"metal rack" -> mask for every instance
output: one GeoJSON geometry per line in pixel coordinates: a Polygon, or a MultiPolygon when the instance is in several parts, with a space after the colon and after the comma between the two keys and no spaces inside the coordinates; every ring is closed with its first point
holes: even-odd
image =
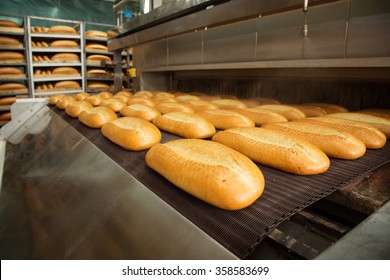
{"type": "Polygon", "coordinates": [[[31,97],[42,96],[54,94],[68,94],[80,92],[85,90],[85,81],[83,73],[85,62],[85,58],[83,54],[84,44],[83,22],[77,21],[57,19],[37,17],[28,16],[27,19],[27,33],[28,42],[27,46],[29,55],[28,58],[28,63],[31,80],[30,93],[31,97]],[[57,34],[38,32],[39,33],[32,32],[32,27],[38,23],[53,25],[57,23],[74,27],[78,32],[78,34],[57,34]],[[80,76],[56,76],[48,75],[41,77],[35,77],[34,73],[36,69],[51,69],[54,67],[65,67],[63,66],[77,67],[80,71],[80,76]],[[52,55],[63,52],[78,54],[80,61],[62,62],[55,62],[47,61],[37,62],[33,60],[34,55],[38,54],[39,55],[52,55]],[[64,48],[42,47],[32,47],[33,40],[40,40],[40,39],[52,41],[53,40],[75,40],[79,43],[79,48],[64,48]],[[61,81],[70,80],[78,81],[80,84],[80,89],[57,89],[53,88],[38,90],[36,88],[37,83],[48,83],[61,81]]]}

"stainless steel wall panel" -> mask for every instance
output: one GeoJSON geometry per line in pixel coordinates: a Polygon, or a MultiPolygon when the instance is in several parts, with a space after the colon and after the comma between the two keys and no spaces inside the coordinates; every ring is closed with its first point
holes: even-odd
{"type": "Polygon", "coordinates": [[[144,45],[139,49],[138,49],[134,52],[140,53],[142,60],[143,66],[146,67],[160,66],[164,66],[168,65],[167,40],[160,40],[146,45],[144,45]]]}
{"type": "Polygon", "coordinates": [[[202,63],[202,43],[203,37],[202,32],[193,32],[188,34],[168,39],[168,65],[198,64],[202,63]]]}
{"type": "Polygon", "coordinates": [[[386,0],[375,0],[371,1],[357,0],[350,3],[350,15],[348,33],[347,49],[346,56],[349,57],[381,57],[390,56],[390,1],[386,0]]]}
{"type": "Polygon", "coordinates": [[[203,63],[211,63],[234,62],[254,61],[256,53],[256,22],[253,20],[227,25],[203,31],[204,33],[203,63]]]}

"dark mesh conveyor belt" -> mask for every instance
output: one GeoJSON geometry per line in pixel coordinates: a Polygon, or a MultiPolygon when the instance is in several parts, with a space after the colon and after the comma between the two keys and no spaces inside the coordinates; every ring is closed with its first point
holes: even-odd
{"type": "MultiPolygon", "coordinates": [[[[295,213],[343,186],[365,175],[390,161],[390,143],[380,150],[368,150],[362,158],[352,161],[331,159],[331,167],[325,174],[310,176],[304,176],[294,175],[263,166],[259,166],[265,177],[266,184],[264,193],[254,204],[242,210],[236,211],[225,211],[209,205],[180,190],[157,173],[147,167],[144,158],[147,151],[137,152],[130,152],[112,143],[101,134],[100,129],[90,129],[78,121],[67,116],[64,112],[53,107],[53,110],[72,126],[116,162],[166,202],[225,247],[241,259],[246,258],[268,233],[280,223],[295,213]]],[[[163,143],[180,137],[163,132],[163,143]]]]}

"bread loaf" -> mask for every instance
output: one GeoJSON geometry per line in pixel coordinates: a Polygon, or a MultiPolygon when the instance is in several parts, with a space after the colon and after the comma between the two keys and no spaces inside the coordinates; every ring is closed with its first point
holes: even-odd
{"type": "Polygon", "coordinates": [[[120,111],[120,115],[126,117],[136,117],[149,121],[153,121],[156,117],[161,115],[161,113],[156,109],[147,105],[141,104],[134,104],[127,106],[123,107],[120,111]]]}
{"type": "Polygon", "coordinates": [[[247,207],[257,200],[263,192],[264,188],[264,178],[260,170],[250,159],[228,147],[218,143],[206,140],[194,139],[181,139],[153,146],[146,154],[146,164],[178,187],[201,200],[220,208],[230,210],[238,210],[247,207]]]}
{"type": "Polygon", "coordinates": [[[73,97],[68,95],[63,95],[65,96],[60,97],[56,103],[56,106],[60,109],[65,110],[66,107],[76,102],[76,101],[73,97]]]}
{"type": "Polygon", "coordinates": [[[317,147],[310,143],[280,131],[275,131],[262,128],[234,128],[221,131],[214,135],[212,140],[220,143],[232,148],[237,151],[247,156],[255,162],[288,172],[301,175],[307,175],[318,174],[326,172],[330,165],[329,158],[317,147]]]}
{"type": "Polygon", "coordinates": [[[61,94],[56,94],[58,95],[54,95],[50,97],[48,102],[49,102],[50,105],[56,105],[56,103],[65,95],[61,94]]]}
{"type": "Polygon", "coordinates": [[[148,149],[154,145],[160,142],[161,138],[161,133],[156,126],[145,120],[139,118],[129,117],[123,117],[109,122],[103,125],[101,129],[103,135],[109,139],[116,144],[128,150],[138,151],[148,149]]]}
{"type": "Polygon", "coordinates": [[[93,105],[86,101],[77,101],[70,104],[65,108],[65,112],[70,116],[76,118],[77,118],[82,111],[84,111],[93,107],[93,105]]]}
{"type": "Polygon", "coordinates": [[[386,143],[386,136],[378,129],[368,124],[356,121],[327,117],[317,117],[313,118],[307,118],[298,121],[301,122],[308,122],[317,125],[322,126],[320,125],[326,126],[349,133],[364,142],[367,148],[375,149],[382,148],[386,143]]]}
{"type": "Polygon", "coordinates": [[[0,67],[0,76],[3,75],[19,75],[24,74],[22,70],[18,68],[14,67],[0,67]]]}
{"type": "Polygon", "coordinates": [[[327,114],[337,113],[344,112],[348,112],[348,109],[342,106],[334,104],[324,103],[308,103],[305,105],[316,106],[314,107],[319,107],[324,110],[327,114]]]}
{"type": "Polygon", "coordinates": [[[115,95],[117,96],[122,95],[130,98],[131,96],[132,98],[132,93],[130,91],[124,90],[120,90],[122,91],[118,91],[115,95]]]}
{"type": "Polygon", "coordinates": [[[209,121],[218,129],[225,129],[237,127],[251,127],[255,126],[254,122],[250,119],[238,113],[227,110],[218,109],[214,110],[202,111],[197,112],[198,115],[209,121]]]}
{"type": "Polygon", "coordinates": [[[152,92],[150,91],[139,91],[135,93],[134,96],[137,97],[145,97],[152,98],[154,96],[152,92]]]}
{"type": "Polygon", "coordinates": [[[109,57],[105,55],[90,55],[87,57],[87,61],[111,61],[113,60],[109,57]]]}
{"type": "Polygon", "coordinates": [[[289,120],[295,120],[305,118],[306,116],[302,111],[298,109],[291,106],[278,104],[268,104],[266,105],[261,105],[254,108],[258,108],[266,110],[280,114],[287,118],[289,120]]]}
{"type": "Polygon", "coordinates": [[[245,104],[247,108],[252,108],[257,106],[262,105],[260,101],[252,99],[239,99],[239,101],[245,104]]]}
{"type": "Polygon", "coordinates": [[[316,124],[297,122],[286,122],[288,123],[269,124],[264,126],[264,128],[281,131],[294,136],[298,137],[315,145],[319,148],[326,154],[331,157],[343,159],[357,159],[364,155],[366,148],[365,144],[360,140],[350,134],[329,127],[314,125],[316,124]]]}
{"type": "Polygon", "coordinates": [[[258,107],[255,107],[251,108],[245,108],[229,109],[231,110],[245,116],[253,121],[254,121],[255,125],[260,126],[266,124],[276,123],[283,122],[288,122],[287,118],[280,114],[264,109],[262,109],[258,107]]]}
{"type": "Polygon", "coordinates": [[[90,43],[86,45],[85,49],[87,50],[96,51],[107,52],[108,50],[107,46],[100,44],[94,43],[90,43]]]}
{"type": "Polygon", "coordinates": [[[102,96],[98,95],[92,95],[88,97],[85,100],[90,103],[94,106],[97,106],[104,100],[106,99],[102,96]]]}
{"type": "Polygon", "coordinates": [[[23,60],[25,59],[24,54],[18,52],[10,51],[1,51],[0,54],[0,60],[5,60],[3,61],[12,60],[23,60]]]}
{"type": "Polygon", "coordinates": [[[151,107],[155,107],[157,105],[151,99],[143,97],[139,97],[134,95],[134,96],[127,101],[127,105],[137,104],[141,104],[146,105],[151,107]]]}
{"type": "Polygon", "coordinates": [[[65,61],[78,61],[80,60],[78,55],[77,54],[69,53],[60,53],[56,54],[51,57],[51,61],[60,61],[58,62],[65,61]]]}
{"type": "Polygon", "coordinates": [[[95,90],[109,90],[109,85],[107,83],[101,82],[88,82],[87,87],[88,89],[95,90]]]}
{"type": "Polygon", "coordinates": [[[5,98],[0,98],[0,105],[12,105],[15,101],[16,103],[16,97],[3,97],[5,98]]]}
{"type": "Polygon", "coordinates": [[[390,138],[390,120],[388,120],[384,118],[379,117],[365,114],[357,113],[351,113],[347,112],[349,113],[338,113],[327,115],[330,117],[338,118],[356,121],[362,122],[373,126],[379,129],[385,134],[387,138],[390,138]]]}
{"type": "Polygon", "coordinates": [[[93,108],[85,110],[80,113],[78,117],[81,122],[86,125],[92,128],[101,128],[103,124],[107,123],[118,118],[114,111],[106,107],[93,107],[93,108]]]}
{"type": "Polygon", "coordinates": [[[180,102],[184,102],[193,101],[195,100],[198,101],[201,99],[198,96],[186,94],[184,94],[182,95],[176,96],[176,100],[180,102]]]}
{"type": "Polygon", "coordinates": [[[219,99],[215,100],[212,100],[211,103],[215,105],[219,108],[221,109],[238,108],[246,108],[247,106],[242,102],[238,100],[232,99],[219,99]]]}
{"type": "Polygon", "coordinates": [[[185,102],[196,112],[198,111],[202,111],[218,109],[218,107],[210,102],[202,100],[189,100],[185,102]]]}
{"type": "Polygon", "coordinates": [[[54,88],[59,89],[59,88],[64,89],[79,89],[81,87],[79,83],[80,82],[74,81],[61,81],[56,83],[55,82],[54,88]]]}
{"type": "Polygon", "coordinates": [[[85,32],[86,37],[93,38],[101,38],[106,39],[107,37],[107,33],[102,31],[96,30],[89,30],[85,32]]]}
{"type": "Polygon", "coordinates": [[[208,138],[212,137],[216,132],[215,128],[212,123],[201,117],[195,114],[182,112],[171,112],[154,118],[153,123],[160,129],[185,138],[200,138],[198,139],[208,138]]]}
{"type": "Polygon", "coordinates": [[[94,75],[98,74],[102,75],[106,75],[108,74],[106,70],[102,69],[89,69],[88,71],[87,69],[87,74],[90,75],[94,75]]]}
{"type": "Polygon", "coordinates": [[[22,90],[27,90],[27,88],[25,84],[14,82],[10,82],[12,83],[4,83],[0,85],[0,90],[5,91],[22,90]]]}
{"type": "Polygon", "coordinates": [[[17,39],[12,37],[4,36],[0,36],[0,45],[7,45],[14,46],[18,46],[20,45],[20,41],[17,39]]]}
{"type": "Polygon", "coordinates": [[[122,108],[126,106],[126,103],[119,99],[115,98],[110,98],[103,100],[99,105],[99,106],[103,106],[108,108],[114,111],[115,112],[119,112],[122,108]]]}
{"type": "Polygon", "coordinates": [[[78,75],[80,74],[78,70],[76,68],[72,67],[57,67],[53,69],[52,74],[55,75],[78,75]]]}
{"type": "Polygon", "coordinates": [[[77,34],[77,32],[75,28],[69,26],[63,25],[55,25],[57,26],[53,26],[48,29],[47,32],[52,33],[56,33],[73,34],[77,34]]]}
{"type": "Polygon", "coordinates": [[[99,95],[106,99],[114,97],[112,96],[114,95],[110,92],[106,91],[103,91],[98,94],[99,95]]]}
{"type": "Polygon", "coordinates": [[[74,97],[77,101],[83,101],[87,99],[90,95],[89,93],[85,92],[79,92],[81,93],[77,93],[74,97]]]}
{"type": "Polygon", "coordinates": [[[281,103],[277,100],[272,98],[264,97],[255,97],[250,99],[253,100],[260,102],[260,105],[273,104],[279,104],[281,103]]]}
{"type": "Polygon", "coordinates": [[[17,28],[20,26],[17,23],[11,20],[7,20],[1,19],[0,22],[0,26],[2,27],[6,27],[17,28]]]}
{"type": "Polygon", "coordinates": [[[324,116],[328,113],[325,110],[319,107],[310,105],[306,105],[290,104],[289,106],[295,107],[296,108],[303,112],[306,116],[307,117],[319,117],[324,116]]]}
{"type": "Polygon", "coordinates": [[[390,120],[390,109],[382,109],[376,108],[378,109],[366,109],[354,112],[364,114],[375,116],[387,119],[388,120],[390,120]]]}
{"type": "Polygon", "coordinates": [[[77,48],[79,46],[77,42],[76,41],[68,40],[57,40],[50,43],[50,47],[57,48],[77,48]]]}
{"type": "Polygon", "coordinates": [[[7,112],[5,113],[1,113],[0,116],[0,121],[7,121],[11,120],[11,112],[7,112]]]}
{"type": "Polygon", "coordinates": [[[171,112],[179,112],[194,113],[194,110],[189,106],[181,103],[175,102],[168,102],[164,103],[161,103],[155,106],[157,107],[155,107],[161,114],[165,114],[171,112]]]}

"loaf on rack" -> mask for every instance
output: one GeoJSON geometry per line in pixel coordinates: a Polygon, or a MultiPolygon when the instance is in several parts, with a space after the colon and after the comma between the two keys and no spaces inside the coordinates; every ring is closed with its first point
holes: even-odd
{"type": "Polygon", "coordinates": [[[81,88],[79,82],[75,81],[60,81],[55,83],[54,88],[59,89],[59,88],[64,89],[77,89],[81,88]]]}
{"type": "Polygon", "coordinates": [[[311,105],[293,104],[288,105],[296,108],[303,112],[306,116],[307,117],[321,117],[326,115],[327,113],[325,110],[319,107],[311,105]]]}
{"type": "Polygon", "coordinates": [[[108,84],[103,82],[88,82],[87,84],[87,88],[91,90],[109,90],[109,88],[110,88],[108,84]]]}
{"type": "Polygon", "coordinates": [[[79,47],[79,45],[76,41],[68,40],[56,40],[50,43],[50,47],[57,48],[75,48],[79,47]]]}
{"type": "Polygon", "coordinates": [[[314,145],[308,142],[280,131],[275,131],[262,128],[234,128],[221,131],[214,135],[212,140],[225,145],[247,156],[254,161],[264,165],[269,166],[288,172],[301,175],[310,175],[323,173],[327,171],[330,165],[329,159],[324,152],[314,145]]]}
{"type": "Polygon", "coordinates": [[[0,27],[5,27],[16,28],[20,27],[18,26],[20,25],[15,22],[11,20],[7,20],[1,19],[0,22],[0,27]]]}
{"type": "Polygon", "coordinates": [[[87,50],[94,51],[107,52],[108,50],[107,46],[101,44],[95,43],[87,43],[85,49],[87,50]]]}
{"type": "Polygon", "coordinates": [[[56,105],[59,109],[64,110],[65,110],[66,107],[76,102],[76,100],[71,96],[67,95],[63,95],[57,100],[56,105]]]}
{"type": "Polygon", "coordinates": [[[280,114],[287,118],[289,120],[295,120],[305,118],[306,116],[302,111],[298,109],[291,106],[278,104],[267,104],[265,105],[261,105],[254,108],[258,108],[266,110],[280,114]]]}
{"type": "Polygon", "coordinates": [[[73,67],[69,67],[65,66],[63,67],[57,67],[53,69],[51,73],[54,75],[64,75],[68,76],[75,75],[80,75],[79,71],[75,68],[73,67]]]}
{"type": "Polygon", "coordinates": [[[134,104],[123,107],[120,111],[120,115],[126,117],[137,117],[148,121],[152,121],[157,117],[161,115],[161,114],[158,110],[153,107],[147,105],[141,104],[134,104]]]}
{"type": "Polygon", "coordinates": [[[122,108],[126,106],[126,103],[121,100],[117,98],[110,98],[103,100],[99,105],[99,106],[103,106],[108,108],[114,111],[115,112],[119,112],[122,108]]]}
{"type": "Polygon", "coordinates": [[[77,101],[83,101],[87,99],[90,95],[89,93],[85,92],[79,92],[81,93],[77,93],[74,97],[77,101]]]}
{"type": "Polygon", "coordinates": [[[137,151],[148,149],[154,145],[160,142],[161,138],[161,133],[157,127],[149,122],[145,120],[139,118],[129,117],[123,117],[114,120],[102,125],[101,130],[102,134],[110,140],[116,144],[128,150],[137,151]]]}
{"type": "Polygon", "coordinates": [[[85,32],[86,37],[89,38],[98,38],[107,39],[107,33],[102,31],[96,30],[89,30],[85,32]]]}
{"type": "Polygon", "coordinates": [[[46,31],[49,33],[69,34],[77,34],[77,32],[75,28],[69,26],[63,25],[56,25],[51,27],[46,31]]]}
{"type": "Polygon", "coordinates": [[[6,105],[12,105],[15,101],[16,103],[16,97],[3,97],[5,98],[0,98],[0,104],[1,106],[6,105]]]}
{"type": "Polygon", "coordinates": [[[101,128],[104,124],[116,119],[117,119],[117,116],[114,111],[106,107],[94,107],[90,109],[88,109],[80,113],[78,117],[81,122],[86,125],[92,128],[101,128]]]}
{"type": "Polygon", "coordinates": [[[68,105],[65,109],[65,111],[68,115],[72,117],[77,118],[81,112],[91,108],[94,106],[92,104],[86,101],[77,101],[73,103],[68,105]]]}
{"type": "Polygon", "coordinates": [[[309,123],[297,122],[288,122],[286,123],[270,124],[263,126],[267,129],[271,129],[281,131],[300,138],[313,144],[320,148],[324,153],[331,157],[343,159],[357,159],[364,155],[366,151],[366,146],[361,140],[348,133],[328,127],[309,123]]]}
{"type": "Polygon", "coordinates": [[[24,74],[22,70],[16,67],[0,67],[0,78],[1,76],[16,75],[20,75],[24,74]]]}
{"type": "Polygon", "coordinates": [[[242,102],[238,100],[234,99],[217,99],[210,102],[215,105],[219,108],[221,109],[238,108],[246,108],[247,106],[242,102]]]}
{"type": "Polygon", "coordinates": [[[103,55],[99,55],[93,54],[95,55],[90,55],[87,57],[87,61],[95,61],[93,62],[100,61],[112,61],[112,60],[109,56],[103,55]]]}
{"type": "Polygon", "coordinates": [[[188,105],[176,102],[166,102],[162,103],[159,103],[155,108],[162,114],[164,114],[172,112],[179,112],[194,113],[194,110],[189,106],[188,105]]]}
{"type": "Polygon", "coordinates": [[[7,91],[11,92],[14,91],[27,90],[27,89],[26,85],[21,83],[15,82],[9,82],[11,83],[6,83],[0,84],[0,91],[7,91]]]}
{"type": "Polygon", "coordinates": [[[150,148],[146,155],[146,162],[149,167],[153,169],[181,189],[203,201],[220,208],[230,210],[238,210],[247,207],[256,201],[262,195],[264,188],[264,178],[262,173],[258,167],[247,157],[236,151],[224,145],[212,141],[196,139],[182,139],[168,142],[164,144],[157,144],[150,148]]]}
{"type": "Polygon", "coordinates": [[[327,116],[334,118],[338,118],[356,121],[362,122],[370,125],[379,129],[385,134],[387,138],[390,138],[390,120],[389,120],[385,118],[366,114],[358,113],[346,112],[348,113],[340,113],[330,114],[327,116]]]}
{"type": "Polygon", "coordinates": [[[209,101],[199,100],[187,100],[186,103],[187,104],[196,112],[199,111],[204,111],[218,109],[218,107],[210,102],[209,101]]]}
{"type": "Polygon", "coordinates": [[[17,39],[12,37],[4,36],[0,36],[0,46],[8,46],[12,47],[12,46],[16,47],[20,45],[22,43],[17,39]]]}
{"type": "Polygon", "coordinates": [[[59,53],[57,54],[56,54],[51,57],[51,61],[63,62],[72,61],[79,62],[80,60],[79,56],[77,54],[71,53],[59,53]]]}
{"type": "Polygon", "coordinates": [[[255,125],[260,126],[266,124],[276,123],[281,122],[287,122],[288,120],[286,117],[278,113],[258,107],[253,107],[249,108],[240,108],[230,109],[230,110],[238,113],[245,116],[253,121],[254,121],[255,125]]]}
{"type": "Polygon", "coordinates": [[[208,138],[212,137],[216,132],[215,128],[212,123],[205,119],[195,114],[183,112],[171,112],[154,118],[153,123],[160,129],[185,138],[197,138],[201,139],[208,138]]]}
{"type": "Polygon", "coordinates": [[[232,111],[220,109],[214,110],[200,111],[196,113],[203,118],[209,121],[214,125],[216,129],[225,129],[237,127],[252,127],[256,124],[250,119],[238,113],[232,111]]]}
{"type": "Polygon", "coordinates": [[[13,61],[11,60],[21,61],[25,59],[25,57],[23,53],[16,52],[12,51],[1,51],[0,54],[0,61],[6,61],[8,60],[13,61]]]}
{"type": "Polygon", "coordinates": [[[304,105],[308,105],[318,107],[322,109],[328,114],[337,113],[347,112],[350,111],[346,108],[342,106],[334,104],[328,103],[308,103],[304,105]]]}

